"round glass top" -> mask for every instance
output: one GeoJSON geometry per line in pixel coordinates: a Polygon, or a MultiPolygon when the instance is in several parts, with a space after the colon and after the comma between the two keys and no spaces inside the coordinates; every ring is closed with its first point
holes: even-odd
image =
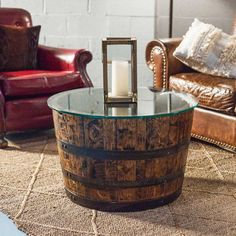
{"type": "Polygon", "coordinates": [[[189,94],[175,92],[173,91],[156,91],[152,89],[143,87],[138,89],[137,103],[119,104],[104,104],[104,94],[102,88],[88,88],[78,89],[62,92],[54,95],[48,99],[48,103],[49,107],[59,112],[64,113],[70,114],[78,116],[84,116],[92,118],[137,118],[167,116],[176,115],[176,114],[190,110],[197,106],[198,102],[197,102],[196,98],[189,94]]]}

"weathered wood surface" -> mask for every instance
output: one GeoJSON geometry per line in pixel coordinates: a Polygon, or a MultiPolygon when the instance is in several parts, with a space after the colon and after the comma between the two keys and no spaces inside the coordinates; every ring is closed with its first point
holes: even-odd
{"type": "Polygon", "coordinates": [[[76,155],[72,154],[58,145],[60,160],[64,175],[65,188],[70,192],[73,200],[85,206],[91,207],[89,201],[93,202],[92,207],[101,210],[107,210],[100,207],[100,203],[111,203],[109,210],[117,210],[119,204],[124,203],[123,207],[132,203],[154,201],[168,203],[162,200],[171,196],[175,196],[172,200],[177,197],[177,193],[181,192],[189,142],[192,123],[193,111],[181,113],[175,116],[155,118],[137,119],[93,119],[65,114],[60,114],[54,110],[54,121],[57,141],[71,144],[71,146],[88,150],[99,150],[106,153],[106,158],[101,159],[87,155],[76,155]],[[109,153],[118,152],[121,156],[130,152],[130,158],[120,160],[109,158],[109,153]],[[138,153],[134,159],[131,152],[138,153]],[[161,155],[159,150],[164,150],[161,155]]]}

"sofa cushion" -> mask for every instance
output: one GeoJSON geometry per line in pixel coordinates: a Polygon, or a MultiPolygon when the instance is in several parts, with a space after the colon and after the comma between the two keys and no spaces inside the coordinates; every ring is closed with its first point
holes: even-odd
{"type": "Polygon", "coordinates": [[[40,30],[41,26],[36,26],[27,28],[25,27],[19,27],[0,25],[0,71],[14,71],[30,69],[35,69],[37,64],[37,55],[39,35],[40,30]]]}
{"type": "Polygon", "coordinates": [[[57,71],[30,70],[25,71],[11,72],[0,72],[0,85],[2,89],[3,93],[7,97],[19,97],[40,95],[47,94],[52,94],[63,91],[77,88],[84,87],[84,83],[79,73],[77,72],[65,71],[61,72],[57,71]]]}
{"type": "Polygon", "coordinates": [[[226,113],[232,115],[236,115],[236,83],[235,79],[224,78],[217,76],[213,76],[195,72],[197,73],[182,73],[174,75],[170,77],[170,88],[174,90],[189,93],[195,96],[199,99],[199,106],[214,110],[219,112],[226,113]]]}

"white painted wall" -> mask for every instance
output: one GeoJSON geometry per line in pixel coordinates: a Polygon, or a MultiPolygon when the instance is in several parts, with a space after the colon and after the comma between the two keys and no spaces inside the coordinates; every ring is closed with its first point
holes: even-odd
{"type": "MultiPolygon", "coordinates": [[[[0,7],[20,7],[28,10],[32,15],[34,25],[38,24],[42,25],[40,39],[40,43],[52,46],[74,48],[86,48],[93,52],[93,62],[89,64],[88,71],[95,86],[102,86],[101,40],[103,37],[112,36],[133,36],[137,37],[138,43],[138,63],[139,85],[144,86],[152,84],[152,75],[147,68],[144,60],[146,43],[156,37],[168,37],[168,16],[169,0],[0,0],[0,7]]],[[[229,33],[231,29],[233,18],[236,17],[236,0],[174,0],[174,13],[173,36],[181,36],[184,34],[195,17],[214,24],[229,33]]]]}

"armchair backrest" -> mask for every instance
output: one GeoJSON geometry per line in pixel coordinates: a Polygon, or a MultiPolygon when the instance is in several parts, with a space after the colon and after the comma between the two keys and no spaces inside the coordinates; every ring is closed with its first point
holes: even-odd
{"type": "Polygon", "coordinates": [[[32,20],[31,16],[29,12],[23,9],[17,8],[0,8],[0,24],[9,25],[19,26],[28,27],[32,26],[32,20]]]}

